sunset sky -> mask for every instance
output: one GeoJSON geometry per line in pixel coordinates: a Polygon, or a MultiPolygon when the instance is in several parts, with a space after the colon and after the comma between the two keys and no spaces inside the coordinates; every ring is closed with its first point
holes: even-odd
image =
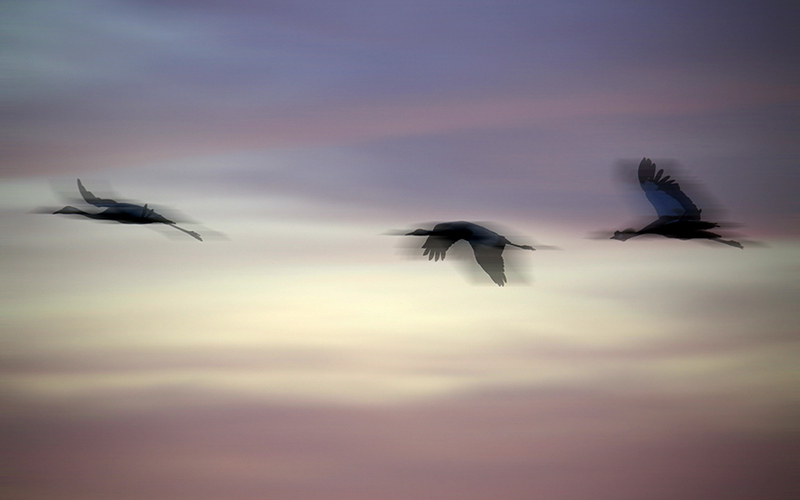
{"type": "Polygon", "coordinates": [[[715,1],[631,1],[373,0],[36,0],[3,3],[0,162],[0,439],[3,497],[25,500],[531,500],[692,500],[785,499],[797,494],[800,285],[799,171],[800,9],[789,2],[715,1]],[[668,170],[726,236],[743,242],[744,251],[717,243],[647,238],[611,242],[613,230],[642,226],[657,217],[636,182],[635,166],[645,155],[668,170]],[[463,241],[443,263],[422,257],[422,238],[397,234],[451,220],[485,221],[517,243],[548,246],[535,252],[506,249],[508,285],[500,289],[478,268],[463,241]],[[50,213],[65,205],[81,206],[77,178],[98,196],[146,203],[204,236],[202,243],[170,228],[121,225],[50,213]]]}

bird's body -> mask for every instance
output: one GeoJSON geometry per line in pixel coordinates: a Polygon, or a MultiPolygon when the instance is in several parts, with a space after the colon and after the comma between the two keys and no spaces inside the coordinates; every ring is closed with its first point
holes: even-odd
{"type": "Polygon", "coordinates": [[[429,260],[437,261],[445,258],[447,250],[456,242],[463,239],[469,243],[473,250],[476,259],[478,263],[497,285],[502,286],[506,283],[502,253],[506,245],[514,246],[522,249],[535,250],[532,246],[514,244],[503,236],[480,225],[464,221],[437,223],[432,230],[417,229],[406,235],[428,236],[422,247],[429,260]]]}
{"type": "Polygon", "coordinates": [[[167,225],[179,230],[201,241],[201,236],[196,232],[187,230],[176,225],[176,223],[151,209],[146,205],[140,205],[129,203],[121,203],[111,199],[102,199],[97,197],[83,186],[78,178],[78,187],[85,201],[91,205],[107,209],[98,213],[90,213],[71,206],[65,206],[53,214],[73,214],[99,220],[107,220],[127,224],[148,224],[159,223],[167,225]]]}
{"type": "Polygon", "coordinates": [[[640,163],[638,170],[639,183],[649,201],[655,208],[659,218],[640,230],[629,229],[615,232],[611,239],[624,241],[632,237],[648,234],[655,234],[667,237],[686,240],[691,239],[706,239],[741,248],[742,244],[733,240],[725,240],[718,234],[708,231],[719,226],[719,224],[701,219],[701,211],[680,188],[678,184],[668,176],[662,177],[663,169],[656,171],[656,166],[651,160],[644,158],[640,163]]]}

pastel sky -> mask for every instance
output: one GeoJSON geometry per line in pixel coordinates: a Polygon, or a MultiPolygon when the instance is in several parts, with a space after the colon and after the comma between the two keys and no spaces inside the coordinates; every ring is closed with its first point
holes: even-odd
{"type": "Polygon", "coordinates": [[[3,3],[0,138],[0,328],[0,446],[3,450],[3,497],[31,500],[291,499],[358,500],[784,499],[797,494],[798,344],[800,282],[798,208],[800,65],[797,7],[787,2],[717,1],[480,1],[34,0],[3,3]],[[725,234],[746,244],[743,250],[713,243],[659,239],[607,240],[614,230],[643,225],[656,216],[635,181],[635,167],[644,155],[668,169],[725,234]],[[447,220],[489,221],[516,242],[552,246],[532,253],[506,249],[509,286],[496,288],[458,244],[445,262],[429,262],[421,256],[421,239],[394,234],[447,220]],[[202,243],[170,229],[104,223],[41,212],[78,201],[77,178],[98,195],[148,203],[205,236],[202,243]]]}

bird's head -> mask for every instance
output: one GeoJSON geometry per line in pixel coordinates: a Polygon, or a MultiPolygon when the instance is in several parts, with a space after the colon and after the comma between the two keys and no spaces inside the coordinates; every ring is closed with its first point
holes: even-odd
{"type": "Polygon", "coordinates": [[[81,210],[71,206],[66,206],[52,213],[55,214],[82,214],[85,213],[81,210]]]}
{"type": "Polygon", "coordinates": [[[407,235],[414,235],[425,236],[430,234],[430,231],[422,229],[417,229],[411,232],[405,234],[407,235]]]}
{"type": "Polygon", "coordinates": [[[634,229],[630,228],[622,231],[616,230],[614,234],[610,239],[618,240],[621,241],[625,241],[631,237],[635,236],[636,232],[634,229]]]}

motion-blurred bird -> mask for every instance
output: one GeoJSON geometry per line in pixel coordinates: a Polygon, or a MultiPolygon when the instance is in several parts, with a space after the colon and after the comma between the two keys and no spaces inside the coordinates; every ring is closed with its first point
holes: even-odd
{"type": "Polygon", "coordinates": [[[638,167],[638,177],[640,185],[659,216],[657,220],[637,231],[632,228],[615,232],[611,239],[624,241],[632,237],[647,234],[656,234],[671,238],[686,239],[707,239],[740,248],[744,248],[739,242],[732,240],[723,240],[720,235],[707,230],[720,226],[716,223],[701,220],[701,211],[680,188],[678,184],[668,176],[662,177],[663,169],[656,170],[656,166],[649,158],[643,158],[638,167]]]}
{"type": "Polygon", "coordinates": [[[126,224],[144,224],[161,223],[179,230],[202,242],[201,236],[197,233],[177,226],[175,222],[157,213],[152,209],[148,208],[147,203],[143,206],[129,203],[121,203],[111,199],[102,199],[85,189],[79,178],[77,183],[84,200],[91,205],[107,209],[98,213],[89,213],[71,206],[65,206],[53,214],[69,214],[80,215],[94,219],[115,221],[126,224]]]}
{"type": "Polygon", "coordinates": [[[504,271],[504,265],[502,254],[506,244],[532,251],[536,249],[528,245],[519,245],[511,242],[507,238],[479,225],[470,222],[458,221],[436,224],[432,230],[417,229],[405,235],[429,236],[421,247],[425,249],[423,255],[427,255],[429,260],[444,260],[447,250],[456,242],[463,239],[471,245],[477,262],[498,286],[503,286],[507,281],[504,271]]]}

